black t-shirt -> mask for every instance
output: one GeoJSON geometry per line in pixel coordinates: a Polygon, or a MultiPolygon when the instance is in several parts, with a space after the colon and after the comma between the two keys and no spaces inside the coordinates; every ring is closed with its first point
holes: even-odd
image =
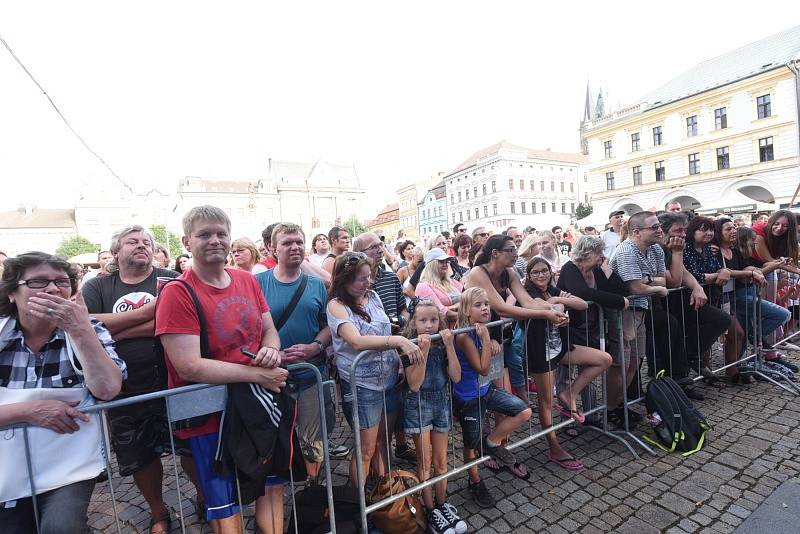
{"type": "MultiPolygon", "coordinates": [[[[82,289],[84,299],[90,315],[101,313],[120,313],[139,308],[152,301],[156,297],[157,277],[174,278],[180,276],[176,272],[155,267],[149,277],[137,284],[125,284],[117,271],[108,276],[96,277],[86,282],[82,289]]],[[[122,394],[129,394],[160,390],[167,388],[165,362],[157,360],[154,348],[155,338],[151,336],[121,340],[115,343],[116,352],[128,365],[128,378],[123,384],[122,394]]]]}
{"type": "Polygon", "coordinates": [[[556,247],[560,254],[567,256],[569,256],[572,248],[572,246],[570,242],[566,240],[564,240],[560,243],[556,243],[556,247]]]}

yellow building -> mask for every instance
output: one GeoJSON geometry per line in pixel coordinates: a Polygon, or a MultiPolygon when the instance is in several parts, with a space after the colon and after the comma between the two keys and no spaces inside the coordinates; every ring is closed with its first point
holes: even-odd
{"type": "Polygon", "coordinates": [[[641,210],[662,209],[670,202],[679,202],[684,210],[691,209],[704,213],[736,213],[778,209],[789,203],[800,178],[798,155],[798,117],[800,94],[800,30],[799,26],[699,64],[630,106],[608,114],[591,110],[588,103],[581,129],[590,159],[589,175],[594,209],[593,219],[603,220],[611,211],[621,209],[630,214],[641,210]]]}
{"type": "MultiPolygon", "coordinates": [[[[418,206],[418,191],[417,184],[412,184],[399,189],[397,192],[399,199],[399,210],[400,230],[402,230],[405,238],[414,240],[418,240],[419,236],[418,206]]],[[[391,239],[399,238],[396,233],[391,239]]]]}
{"type": "Polygon", "coordinates": [[[373,220],[369,221],[367,224],[369,231],[385,236],[386,243],[393,243],[397,240],[398,232],[401,227],[399,213],[399,205],[395,203],[384,207],[373,220]]]}

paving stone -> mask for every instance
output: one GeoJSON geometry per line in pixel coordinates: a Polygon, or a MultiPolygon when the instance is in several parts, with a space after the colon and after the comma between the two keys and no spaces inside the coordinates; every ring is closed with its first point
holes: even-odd
{"type": "Polygon", "coordinates": [[[697,507],[695,503],[671,492],[670,493],[666,493],[656,501],[660,505],[669,510],[681,516],[685,516],[695,511],[697,507]]]}
{"type": "Polygon", "coordinates": [[[659,506],[651,504],[647,504],[636,511],[635,516],[644,521],[649,525],[662,529],[678,520],[679,517],[675,514],[659,506]]]}

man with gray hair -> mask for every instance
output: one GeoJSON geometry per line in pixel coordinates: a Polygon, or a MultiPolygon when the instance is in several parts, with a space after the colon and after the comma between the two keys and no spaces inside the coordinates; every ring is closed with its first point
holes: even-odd
{"type": "MultiPolygon", "coordinates": [[[[128,377],[118,398],[122,398],[167,389],[167,373],[164,360],[155,352],[154,337],[154,317],[158,280],[178,277],[174,271],[153,267],[154,241],[152,235],[140,225],[131,225],[113,234],[110,251],[115,268],[109,275],[95,277],[85,282],[81,290],[90,315],[103,322],[114,338],[118,355],[127,363],[128,377]]],[[[160,456],[170,449],[169,429],[163,400],[159,399],[109,411],[110,438],[118,463],[121,477],[131,475],[150,508],[152,530],[166,529],[170,517],[162,495],[163,470],[160,456]]],[[[180,440],[175,440],[185,472],[194,480],[194,469],[186,444],[180,440]]]]}

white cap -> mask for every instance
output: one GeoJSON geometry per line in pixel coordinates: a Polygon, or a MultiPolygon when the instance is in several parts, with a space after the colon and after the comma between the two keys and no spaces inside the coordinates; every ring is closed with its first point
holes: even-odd
{"type": "Polygon", "coordinates": [[[425,253],[424,259],[426,263],[433,261],[442,260],[447,259],[453,257],[437,246],[425,253]]]}

